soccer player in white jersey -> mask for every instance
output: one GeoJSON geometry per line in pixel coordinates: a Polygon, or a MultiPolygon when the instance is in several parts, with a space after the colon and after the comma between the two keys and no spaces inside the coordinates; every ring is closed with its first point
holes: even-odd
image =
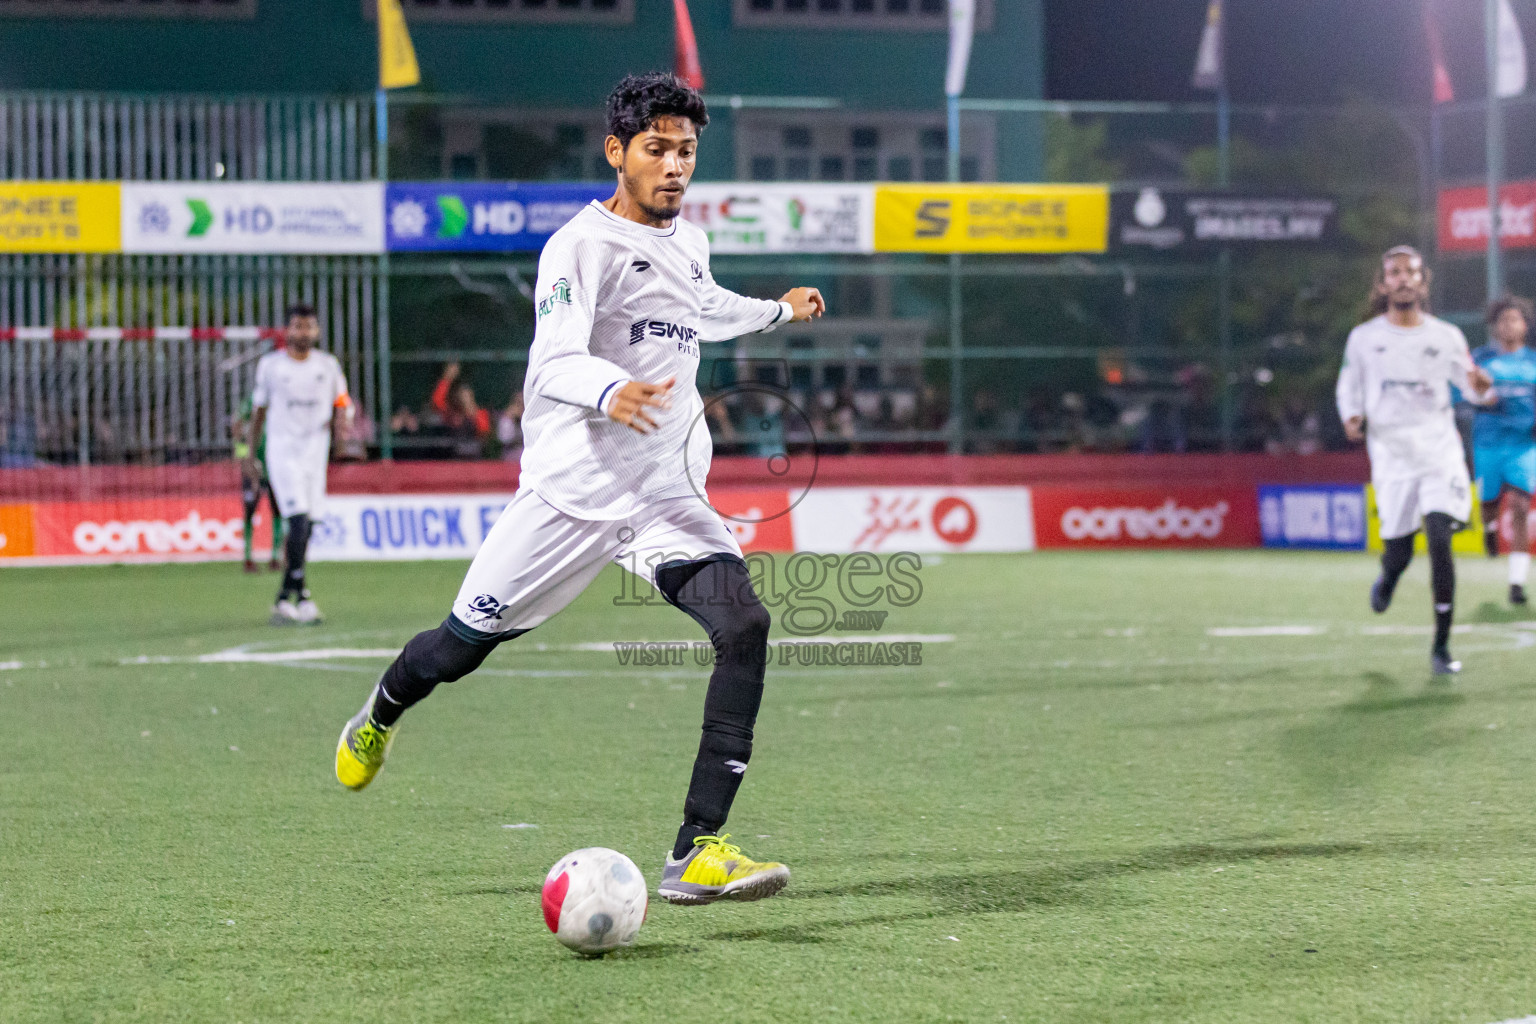
{"type": "MultiPolygon", "coordinates": [[[[273,624],[315,624],[323,620],[306,584],[305,561],[312,517],[320,512],[326,493],[326,473],[334,432],[344,426],[352,411],[345,377],[337,358],[316,348],[321,332],[314,307],[297,303],[286,310],[285,348],[263,355],[256,367],[251,436],[258,437],[266,430],[266,461],[270,487],[286,525],[284,574],[272,613],[273,624]]],[[[255,473],[255,465],[245,467],[247,475],[255,473]]]]}
{"type": "Polygon", "coordinates": [[[1489,376],[1474,364],[1460,329],[1427,313],[1429,273],[1419,252],[1402,245],[1385,252],[1370,296],[1374,317],[1350,332],[1336,391],[1338,410],[1350,440],[1366,442],[1384,546],[1381,572],[1370,592],[1371,609],[1380,614],[1388,608],[1398,581],[1412,559],[1415,535],[1422,525],[1429,549],[1435,626],[1430,668],[1436,676],[1457,673],[1461,665],[1450,656],[1448,641],[1453,618],[1455,581],[1451,536],[1471,519],[1471,486],[1462,443],[1455,424],[1450,390],[1453,386],[1477,398],[1489,390],[1489,376]]]}
{"type": "Polygon", "coordinates": [[[700,491],[712,448],[695,380],[701,342],[721,341],[822,315],[825,302],[813,288],[795,288],[777,301],[745,298],[714,283],[705,232],[678,217],[708,113],[700,96],[669,73],[626,77],[608,98],[605,152],[618,177],[613,198],[587,206],[551,238],[541,255],[536,287],[537,322],[525,385],[524,443],[519,491],[486,537],[442,626],[413,637],[342,732],[335,757],[338,779],[352,789],[363,789],[380,769],[405,709],[426,697],[437,684],[459,679],[479,666],[495,645],[529,631],[563,609],[612,561],[648,579],[660,594],[703,626],[715,648],[715,666],[706,692],[702,735],[675,844],[665,859],[658,894],[671,902],[701,904],[720,899],[754,900],[777,893],[788,881],[785,865],[751,861],[720,832],[747,767],[762,693],[770,619],[755,593],[736,539],[700,491]]]}

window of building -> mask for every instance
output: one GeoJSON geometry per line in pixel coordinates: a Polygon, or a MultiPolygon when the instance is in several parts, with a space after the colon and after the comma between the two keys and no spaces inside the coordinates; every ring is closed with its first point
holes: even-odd
{"type": "Polygon", "coordinates": [[[160,0],[0,0],[0,16],[61,18],[67,17],[160,18],[185,19],[250,19],[255,17],[258,0],[177,0],[173,4],[160,0]]]}
{"type": "MultiPolygon", "coordinates": [[[[733,0],[733,22],[740,27],[763,27],[780,28],[809,26],[882,30],[943,31],[947,29],[946,0],[733,0]]],[[[994,0],[977,0],[976,27],[980,32],[992,29],[994,0]]]]}
{"type": "MultiPolygon", "coordinates": [[[[451,21],[523,23],[556,22],[587,24],[631,24],[634,19],[634,0],[401,0],[407,19],[411,21],[451,21]]],[[[376,0],[361,0],[364,16],[370,20],[376,18],[376,0]]]]}
{"type": "MultiPolygon", "coordinates": [[[[947,179],[947,132],[941,112],[743,110],[738,115],[736,132],[737,178],[742,180],[829,181],[917,180],[942,181],[947,179]]],[[[990,114],[964,114],[961,136],[962,181],[996,181],[996,122],[990,114]]]]}
{"type": "MultiPolygon", "coordinates": [[[[536,110],[490,107],[460,108],[419,108],[413,108],[419,117],[431,117],[430,129],[417,132],[441,149],[425,163],[438,168],[435,173],[454,178],[486,178],[494,180],[604,180],[612,176],[601,146],[606,133],[600,110],[536,110]]],[[[409,114],[391,136],[405,137],[412,123],[409,114]]]]}

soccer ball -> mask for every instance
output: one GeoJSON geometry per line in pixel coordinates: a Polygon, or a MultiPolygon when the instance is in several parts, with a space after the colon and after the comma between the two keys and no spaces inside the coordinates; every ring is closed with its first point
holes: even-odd
{"type": "Polygon", "coordinates": [[[646,916],[648,905],[647,885],[637,866],[626,855],[610,849],[594,847],[575,851],[561,858],[550,870],[544,882],[541,901],[545,923],[562,944],[581,953],[596,956],[633,943],[646,916]]]}

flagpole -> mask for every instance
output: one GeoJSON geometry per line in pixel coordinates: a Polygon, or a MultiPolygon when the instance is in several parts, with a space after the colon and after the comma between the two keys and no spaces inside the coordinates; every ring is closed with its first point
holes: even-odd
{"type": "Polygon", "coordinates": [[[1490,219],[1486,261],[1488,302],[1492,302],[1502,295],[1504,287],[1500,230],[1500,196],[1504,157],[1504,136],[1501,100],[1499,94],[1499,0],[1484,0],[1485,29],[1485,59],[1487,67],[1487,104],[1485,120],[1485,136],[1488,210],[1490,219]]]}
{"type": "MultiPolygon", "coordinates": [[[[1232,374],[1232,253],[1230,245],[1223,245],[1218,256],[1219,373],[1221,382],[1219,418],[1221,450],[1231,452],[1234,447],[1235,410],[1232,374]]],[[[1227,11],[1224,5],[1220,13],[1221,23],[1219,37],[1220,54],[1217,96],[1218,185],[1224,190],[1231,185],[1231,108],[1227,68],[1227,11]]]]}
{"type": "MultiPolygon", "coordinates": [[[[957,252],[949,255],[949,281],[950,407],[950,439],[947,448],[952,455],[963,452],[964,400],[962,392],[963,378],[963,327],[961,257],[957,252]]],[[[947,178],[952,183],[960,181],[960,119],[958,95],[946,95],[948,139],[947,164],[947,178]]]]}
{"type": "MultiPolygon", "coordinates": [[[[378,336],[380,404],[379,418],[380,458],[386,460],[393,459],[390,312],[390,259],[387,247],[379,257],[378,302],[376,319],[378,336]]],[[[379,181],[387,187],[388,174],[388,92],[382,85],[376,90],[375,105],[377,152],[377,174],[379,181]]]]}

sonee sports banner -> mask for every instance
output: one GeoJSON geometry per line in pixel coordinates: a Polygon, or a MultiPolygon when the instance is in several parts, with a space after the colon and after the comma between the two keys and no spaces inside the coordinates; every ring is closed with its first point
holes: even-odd
{"type": "Polygon", "coordinates": [[[964,253],[1098,253],[1106,250],[1109,216],[1109,192],[1105,185],[875,185],[875,249],[888,252],[964,253]]]}

